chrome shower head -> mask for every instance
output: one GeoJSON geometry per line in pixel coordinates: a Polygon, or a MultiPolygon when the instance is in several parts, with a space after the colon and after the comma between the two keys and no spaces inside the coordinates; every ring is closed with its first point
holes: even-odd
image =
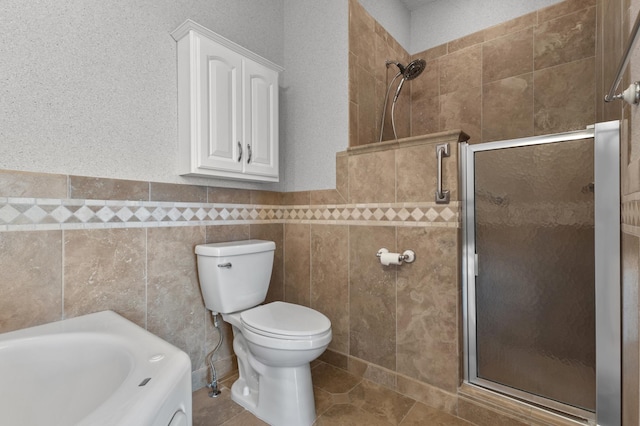
{"type": "Polygon", "coordinates": [[[398,85],[393,101],[394,104],[397,100],[405,81],[414,79],[418,77],[424,70],[426,66],[426,61],[422,59],[416,59],[408,64],[406,67],[395,61],[387,61],[386,63],[387,67],[392,64],[396,65],[400,71],[397,76],[402,75],[402,79],[398,85]]]}
{"type": "Polygon", "coordinates": [[[408,64],[402,72],[403,76],[406,80],[410,80],[414,79],[420,75],[424,70],[426,66],[426,61],[422,59],[416,59],[408,64]]]}
{"type": "Polygon", "coordinates": [[[392,65],[396,65],[399,69],[400,73],[405,80],[411,80],[419,76],[424,70],[426,66],[426,61],[422,59],[416,59],[408,64],[407,66],[403,66],[400,62],[389,60],[386,61],[386,66],[392,65]]]}
{"type": "Polygon", "coordinates": [[[396,89],[391,108],[391,120],[393,128],[394,136],[397,140],[397,135],[395,125],[394,114],[396,102],[400,94],[402,88],[406,80],[412,80],[418,77],[423,72],[426,67],[426,61],[423,59],[416,59],[404,66],[397,61],[391,60],[386,60],[386,65],[387,69],[391,65],[395,65],[399,70],[399,71],[390,82],[385,95],[380,131],[379,143],[382,141],[383,135],[387,103],[392,85],[398,77],[402,76],[402,77],[396,89]]]}

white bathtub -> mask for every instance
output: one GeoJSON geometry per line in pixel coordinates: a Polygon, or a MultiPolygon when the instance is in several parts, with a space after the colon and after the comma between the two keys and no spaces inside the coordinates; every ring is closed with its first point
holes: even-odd
{"type": "Polygon", "coordinates": [[[113,312],[106,311],[30,328],[0,334],[0,425],[29,426],[33,425],[62,426],[80,425],[187,426],[192,426],[191,379],[191,365],[188,356],[182,351],[113,312]]]}

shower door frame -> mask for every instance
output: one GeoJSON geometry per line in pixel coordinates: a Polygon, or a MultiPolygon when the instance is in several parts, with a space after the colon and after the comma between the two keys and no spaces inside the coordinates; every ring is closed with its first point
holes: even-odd
{"type": "Polygon", "coordinates": [[[590,126],[584,130],[471,145],[466,143],[460,143],[460,176],[462,200],[463,241],[462,248],[462,288],[464,347],[464,368],[465,382],[476,385],[572,415],[587,419],[595,419],[598,425],[605,426],[621,425],[621,364],[621,301],[620,278],[620,124],[617,120],[590,126]],[[475,280],[477,269],[477,261],[475,241],[475,171],[474,156],[476,152],[571,141],[590,138],[594,139],[595,209],[595,263],[596,409],[595,413],[522,391],[478,377],[477,364],[476,314],[475,280]]]}

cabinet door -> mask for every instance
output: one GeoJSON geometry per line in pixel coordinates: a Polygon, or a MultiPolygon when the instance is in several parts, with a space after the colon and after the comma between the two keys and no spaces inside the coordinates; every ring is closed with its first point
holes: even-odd
{"type": "Polygon", "coordinates": [[[199,69],[200,73],[197,79],[201,86],[196,95],[204,97],[198,103],[201,109],[200,113],[195,115],[200,121],[199,127],[201,134],[197,139],[199,144],[197,151],[197,167],[202,170],[217,170],[241,172],[243,167],[243,150],[241,134],[242,125],[241,116],[241,81],[242,57],[237,53],[208,39],[200,37],[199,60],[199,69]]]}
{"type": "Polygon", "coordinates": [[[244,161],[245,173],[267,177],[278,178],[278,73],[253,61],[245,60],[243,70],[244,108],[244,136],[246,156],[244,161]]]}

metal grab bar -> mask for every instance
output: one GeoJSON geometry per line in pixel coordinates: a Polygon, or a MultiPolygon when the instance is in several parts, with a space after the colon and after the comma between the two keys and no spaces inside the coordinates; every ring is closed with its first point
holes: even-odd
{"type": "Polygon", "coordinates": [[[640,27],[640,11],[637,16],[629,37],[622,57],[617,70],[615,79],[613,82],[609,91],[604,98],[605,102],[610,102],[616,99],[621,99],[621,96],[616,96],[615,93],[619,85],[626,67],[630,59],[630,54],[635,44],[640,27]]]}
{"type": "Polygon", "coordinates": [[[435,194],[435,202],[438,204],[448,204],[450,201],[450,190],[443,190],[443,180],[442,161],[443,157],[450,157],[449,145],[448,143],[444,143],[436,145],[437,169],[437,188],[435,194]]]}

